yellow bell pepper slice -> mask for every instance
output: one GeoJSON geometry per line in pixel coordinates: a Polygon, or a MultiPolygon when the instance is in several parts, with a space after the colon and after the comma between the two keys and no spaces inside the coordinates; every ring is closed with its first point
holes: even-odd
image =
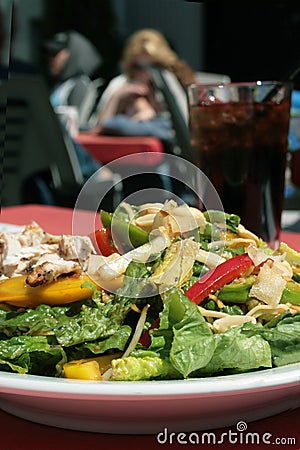
{"type": "Polygon", "coordinates": [[[64,364],[64,374],[66,378],[76,379],[89,380],[101,380],[102,378],[99,367],[98,363],[94,360],[88,361],[79,360],[77,361],[72,361],[68,363],[64,364]]]}
{"type": "Polygon", "coordinates": [[[91,283],[97,288],[97,287],[87,275],[73,275],[70,276],[59,278],[51,283],[35,287],[32,287],[26,284],[26,276],[20,276],[7,279],[0,281],[0,302],[5,302],[12,305],[23,307],[35,307],[41,304],[54,305],[65,304],[89,298],[92,294],[92,288],[82,288],[81,285],[87,281],[91,283]]]}
{"type": "Polygon", "coordinates": [[[113,359],[117,359],[121,357],[122,353],[118,351],[118,353],[109,354],[87,359],[74,360],[64,364],[63,368],[64,376],[67,378],[75,379],[92,380],[102,380],[102,374],[111,367],[111,362],[113,359]]]}

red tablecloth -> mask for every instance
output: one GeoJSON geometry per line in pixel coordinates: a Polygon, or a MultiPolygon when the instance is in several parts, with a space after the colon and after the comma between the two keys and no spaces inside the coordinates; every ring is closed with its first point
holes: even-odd
{"type": "MultiPolygon", "coordinates": [[[[93,230],[93,226],[100,226],[100,220],[99,215],[89,211],[77,211],[75,212],[71,209],[67,208],[39,205],[20,205],[22,206],[17,206],[2,208],[0,222],[21,225],[27,224],[33,221],[37,222],[39,225],[50,233],[57,234],[63,233],[67,234],[72,232],[73,229],[79,230],[78,234],[88,234],[93,230]]],[[[294,248],[300,251],[300,234],[288,232],[281,232],[281,239],[294,248]]]]}
{"type": "Polygon", "coordinates": [[[162,162],[164,150],[162,142],[158,139],[154,137],[130,137],[95,135],[85,132],[81,132],[75,137],[76,141],[84,147],[95,159],[104,164],[111,162],[128,155],[132,155],[129,161],[126,163],[126,159],[120,163],[136,166],[151,166],[160,164],[162,162]]]}
{"type": "MultiPolygon", "coordinates": [[[[246,450],[286,449],[300,450],[300,433],[299,429],[300,409],[290,411],[259,421],[248,423],[247,433],[256,433],[260,436],[269,433],[278,444],[270,445],[264,444],[256,445],[240,443],[223,445],[206,444],[206,445],[181,444],[175,441],[171,444],[158,444],[155,435],[113,435],[83,432],[60,429],[34,423],[10,415],[0,410],[1,435],[0,448],[4,450],[125,450],[153,450],[166,448],[170,450],[189,449],[216,449],[221,448],[225,450],[246,450]],[[288,437],[294,440],[287,441],[288,437]]],[[[229,432],[230,428],[211,430],[218,436],[229,432]]],[[[235,426],[230,429],[234,432],[235,426]]]]}
{"type": "MultiPolygon", "coordinates": [[[[171,444],[158,444],[155,435],[151,436],[113,435],[82,432],[60,429],[34,423],[13,416],[0,410],[1,437],[0,442],[0,450],[56,450],[109,449],[115,449],[150,450],[164,447],[172,449],[191,448],[197,448],[197,445],[189,444],[180,444],[176,440],[171,444]]],[[[22,206],[2,208],[0,222],[23,225],[34,220],[51,233],[72,233],[72,227],[73,211],[67,208],[47,207],[39,205],[26,205],[22,206]]],[[[261,436],[266,433],[271,434],[274,444],[276,439],[276,448],[295,449],[300,449],[300,407],[299,409],[287,411],[278,415],[254,422],[248,424],[247,432],[252,433],[257,433],[261,436]]],[[[268,449],[270,445],[264,444],[256,445],[235,443],[237,444],[221,445],[225,449],[268,449]]],[[[300,234],[292,233],[282,233],[282,239],[300,251],[300,234]]],[[[86,211],[79,211],[77,217],[78,222],[89,222],[90,218],[94,219],[94,214],[86,211]]],[[[234,427],[214,430],[215,434],[219,436],[230,431],[234,431],[234,427]]],[[[218,446],[211,444],[207,444],[201,448],[215,448],[218,446]]]]}
{"type": "Polygon", "coordinates": [[[73,229],[75,234],[84,235],[88,234],[101,224],[100,215],[96,213],[88,211],[75,211],[72,209],[61,207],[46,206],[37,204],[35,205],[25,205],[2,208],[0,222],[4,223],[20,225],[25,225],[34,221],[49,233],[56,234],[72,234],[73,229]]]}

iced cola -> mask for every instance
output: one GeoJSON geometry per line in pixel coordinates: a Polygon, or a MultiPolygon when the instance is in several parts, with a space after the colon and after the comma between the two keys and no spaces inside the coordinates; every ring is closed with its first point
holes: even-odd
{"type": "MultiPolygon", "coordinates": [[[[279,86],[274,98],[264,100],[268,91],[255,83],[246,86],[237,84],[220,87],[189,86],[189,106],[192,162],[206,174],[218,192],[225,212],[238,214],[245,226],[271,244],[278,240],[280,229],[284,190],[284,184],[290,113],[290,86],[279,86]]],[[[206,202],[205,192],[198,192],[204,207],[206,202]]]]}

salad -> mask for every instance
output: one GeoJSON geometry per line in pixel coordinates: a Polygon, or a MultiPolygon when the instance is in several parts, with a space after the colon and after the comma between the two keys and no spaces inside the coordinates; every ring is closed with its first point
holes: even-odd
{"type": "Polygon", "coordinates": [[[103,227],[87,236],[51,235],[32,222],[22,232],[0,233],[0,371],[91,380],[129,381],[196,378],[252,371],[300,362],[300,253],[281,242],[276,250],[269,248],[265,242],[244,227],[237,215],[212,210],[203,212],[185,204],[179,205],[172,200],[164,202],[133,205],[122,202],[114,213],[100,211],[103,227]]]}

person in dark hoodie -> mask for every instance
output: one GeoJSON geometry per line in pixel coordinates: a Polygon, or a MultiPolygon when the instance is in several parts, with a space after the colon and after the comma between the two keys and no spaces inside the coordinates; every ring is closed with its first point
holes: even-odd
{"type": "Polygon", "coordinates": [[[53,37],[45,41],[43,45],[48,64],[49,78],[51,85],[51,92],[50,99],[53,107],[64,106],[71,106],[75,107],[79,110],[86,96],[91,83],[91,78],[102,62],[102,58],[95,46],[85,37],[75,30],[56,33],[53,37]]]}

